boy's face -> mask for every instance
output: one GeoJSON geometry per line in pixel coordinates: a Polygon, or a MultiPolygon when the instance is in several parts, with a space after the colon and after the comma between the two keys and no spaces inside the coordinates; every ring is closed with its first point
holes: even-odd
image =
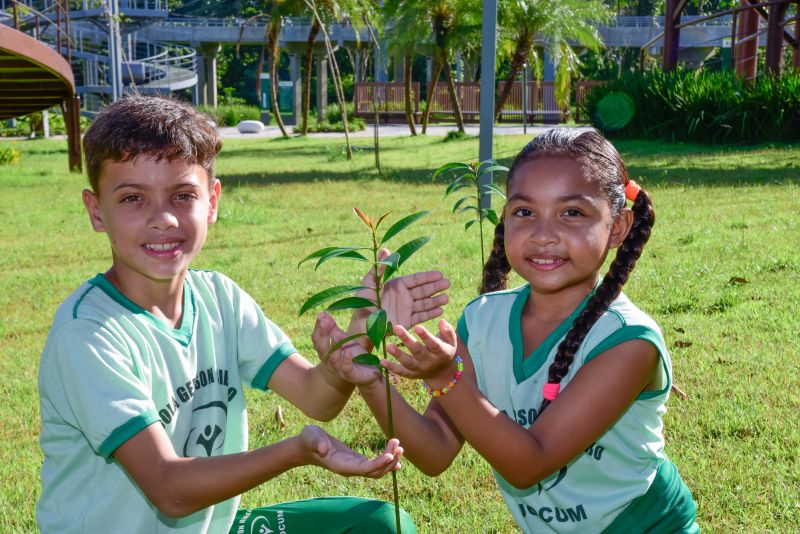
{"type": "Polygon", "coordinates": [[[113,252],[113,281],[123,293],[153,282],[182,282],[191,261],[201,249],[207,236],[208,224],[216,222],[218,202],[221,190],[220,182],[216,179],[210,186],[207,173],[201,166],[143,156],[127,162],[106,162],[101,173],[97,193],[85,189],[83,197],[93,228],[108,235],[113,252]]]}

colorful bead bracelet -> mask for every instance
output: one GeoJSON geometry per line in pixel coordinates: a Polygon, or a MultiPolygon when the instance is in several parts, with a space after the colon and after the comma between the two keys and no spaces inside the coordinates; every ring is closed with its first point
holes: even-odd
{"type": "Polygon", "coordinates": [[[439,397],[446,394],[455,386],[462,374],[464,369],[462,357],[457,355],[455,359],[457,366],[457,370],[452,379],[445,386],[440,389],[434,389],[429,386],[423,381],[421,385],[424,391],[433,397],[439,397]]]}

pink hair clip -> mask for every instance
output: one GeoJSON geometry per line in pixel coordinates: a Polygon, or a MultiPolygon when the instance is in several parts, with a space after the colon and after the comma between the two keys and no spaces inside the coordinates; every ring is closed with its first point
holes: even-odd
{"type": "Polygon", "coordinates": [[[560,388],[560,384],[556,383],[546,383],[543,387],[543,391],[542,389],[544,399],[551,401],[555,400],[559,392],[560,388]]]}

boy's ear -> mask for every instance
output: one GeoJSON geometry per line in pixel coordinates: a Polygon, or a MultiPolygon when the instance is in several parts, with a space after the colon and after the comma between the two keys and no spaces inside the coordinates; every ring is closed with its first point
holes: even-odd
{"type": "Polygon", "coordinates": [[[208,223],[212,224],[216,222],[218,213],[218,205],[221,194],[221,182],[217,179],[215,179],[209,192],[209,204],[208,223]]]}
{"type": "Polygon", "coordinates": [[[82,195],[84,204],[90,219],[90,222],[93,228],[97,232],[105,232],[105,226],[102,218],[102,214],[97,196],[95,193],[88,189],[84,189],[82,195]]]}
{"type": "Polygon", "coordinates": [[[627,236],[632,226],[633,220],[633,211],[627,206],[622,208],[622,209],[612,224],[609,240],[609,244],[610,248],[617,248],[624,240],[627,236]]]}

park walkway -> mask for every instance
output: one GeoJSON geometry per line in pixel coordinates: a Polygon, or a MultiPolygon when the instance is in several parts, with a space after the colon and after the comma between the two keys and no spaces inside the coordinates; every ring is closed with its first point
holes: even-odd
{"type": "MultiPolygon", "coordinates": [[[[218,129],[223,138],[237,138],[241,139],[270,138],[280,137],[281,133],[277,126],[269,125],[262,132],[253,134],[242,134],[234,127],[225,127],[218,129]]],[[[410,136],[409,127],[404,124],[388,124],[379,126],[379,137],[405,137],[410,136]]],[[[523,135],[523,125],[503,125],[495,124],[494,129],[494,135],[523,135]]],[[[445,136],[448,132],[457,130],[454,125],[430,124],[427,130],[427,136],[445,136]]],[[[556,125],[528,125],[527,132],[531,137],[552,128],[556,125]]],[[[371,138],[375,135],[373,125],[367,125],[366,130],[350,133],[351,137],[367,137],[371,138]]],[[[330,137],[337,138],[345,136],[340,132],[333,132],[329,133],[308,133],[309,138],[323,138],[330,137]]],[[[480,132],[479,125],[465,125],[465,130],[468,136],[477,136],[480,132]]],[[[573,127],[591,130],[589,126],[582,125],[573,127]]],[[[287,132],[292,136],[292,127],[287,127],[287,132]]],[[[421,126],[417,126],[417,133],[421,133],[421,126]]]]}

